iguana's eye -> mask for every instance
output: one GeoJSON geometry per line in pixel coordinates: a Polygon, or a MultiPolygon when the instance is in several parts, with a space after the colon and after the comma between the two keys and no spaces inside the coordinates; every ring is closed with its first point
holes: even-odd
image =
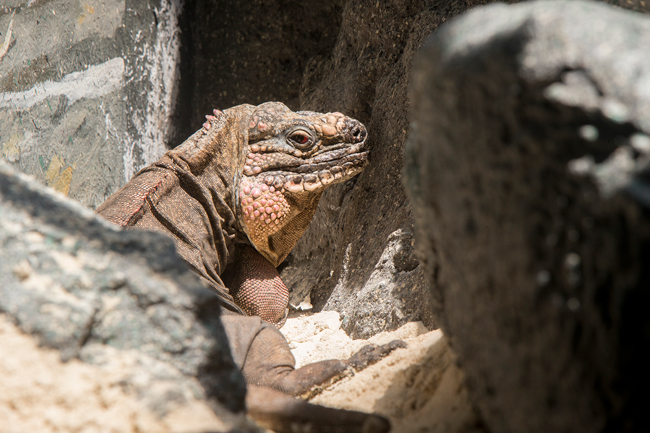
{"type": "Polygon", "coordinates": [[[287,138],[292,141],[297,147],[304,148],[311,144],[311,136],[306,131],[298,130],[291,133],[287,138]]]}

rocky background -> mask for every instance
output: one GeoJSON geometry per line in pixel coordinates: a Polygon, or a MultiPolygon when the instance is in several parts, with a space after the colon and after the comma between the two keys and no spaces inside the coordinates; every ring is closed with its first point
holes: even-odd
{"type": "MultiPolygon", "coordinates": [[[[647,124],[647,18],[624,11],[650,12],[650,2],[640,0],[579,3],[578,9],[596,5],[594,16],[578,11],[564,19],[565,2],[542,10],[491,8],[435,34],[420,59],[409,102],[408,91],[415,57],[429,35],[455,16],[489,1],[414,1],[334,0],[330,2],[130,0],[16,0],[0,5],[0,151],[5,162],[93,209],[133,174],[194,132],[212,109],[279,99],[294,109],[343,112],[364,122],[370,134],[371,164],[359,177],[326,192],[309,231],[280,269],[296,305],[307,299],[318,310],[340,311],[342,327],[352,338],[365,338],[419,319],[430,329],[441,326],[450,339],[483,420],[471,428],[493,431],[644,431],[639,415],[647,382],[639,349],[648,338],[642,315],[649,280],[642,266],[647,257],[647,195],[643,173],[648,131],[647,124]],[[404,145],[409,135],[423,168],[410,164],[411,205],[400,182],[404,145]],[[414,213],[420,226],[415,236],[414,213]]],[[[63,358],[78,355],[78,335],[63,358]]],[[[17,324],[23,306],[8,314],[17,324]]],[[[20,327],[40,340],[38,328],[20,327]]],[[[21,267],[5,270],[18,279],[21,267]]],[[[82,323],[76,334],[86,335],[82,323]]]]}
{"type": "MultiPolygon", "coordinates": [[[[327,191],[310,228],[280,271],[292,292],[292,303],[297,306],[306,298],[318,309],[340,311],[344,328],[353,338],[367,337],[418,319],[433,329],[438,324],[431,312],[431,289],[413,252],[413,219],[400,179],[403,146],[409,129],[409,105],[406,91],[414,55],[428,35],[449,19],[487,1],[383,1],[357,0],[324,2],[256,1],[249,2],[160,0],[148,2],[120,0],[110,2],[22,0],[0,8],[0,39],[5,37],[11,21],[13,38],[0,64],[0,147],[3,158],[15,167],[92,208],[125,183],[136,170],[158,158],[165,150],[178,144],[200,126],[206,113],[238,104],[280,100],[294,109],[341,111],[364,122],[370,132],[371,164],[360,177],[327,191]]],[[[629,0],[611,2],[632,10],[648,12],[650,3],[629,0]]]]}
{"type": "Polygon", "coordinates": [[[177,97],[179,49],[178,16],[181,2],[174,0],[149,1],[101,0],[13,0],[0,3],[0,40],[6,53],[0,61],[0,155],[15,167],[34,176],[40,181],[92,208],[100,204],[141,167],[157,160],[166,150],[167,136],[174,130],[170,120],[177,97]]]}

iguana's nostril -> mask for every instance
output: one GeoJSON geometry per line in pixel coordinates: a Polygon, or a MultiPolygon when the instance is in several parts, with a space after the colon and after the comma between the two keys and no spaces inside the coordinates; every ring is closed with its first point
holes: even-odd
{"type": "Polygon", "coordinates": [[[352,135],[353,137],[356,142],[360,142],[364,141],[367,135],[367,133],[365,129],[362,125],[359,124],[353,128],[352,135]]]}
{"type": "Polygon", "coordinates": [[[358,122],[354,121],[348,124],[348,134],[350,141],[355,142],[361,142],[365,139],[367,134],[364,126],[358,122]]]}

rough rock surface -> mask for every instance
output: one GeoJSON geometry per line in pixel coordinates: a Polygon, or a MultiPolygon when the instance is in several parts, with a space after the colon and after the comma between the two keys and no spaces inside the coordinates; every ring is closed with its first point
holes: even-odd
{"type": "Polygon", "coordinates": [[[437,314],[458,358],[488,429],[497,432],[648,431],[647,391],[650,386],[648,350],[650,322],[646,309],[650,301],[650,184],[648,180],[650,157],[650,19],[596,2],[570,1],[487,6],[473,11],[440,29],[427,43],[416,65],[411,88],[413,123],[404,174],[414,206],[418,230],[417,245],[425,259],[428,277],[434,281],[437,314]]]}
{"type": "MultiPolygon", "coordinates": [[[[412,216],[399,180],[409,107],[405,93],[413,56],[428,34],[447,20],[487,0],[421,0],[405,2],[365,0],[310,1],[260,0],[241,2],[218,0],[197,2],[174,0],[114,0],[101,2],[93,0],[18,0],[0,6],[0,42],[13,17],[13,35],[9,49],[0,63],[0,154],[12,165],[93,208],[128,180],[139,167],[158,158],[167,145],[179,144],[203,123],[203,115],[215,108],[274,100],[284,101],[291,109],[340,110],[363,121],[369,127],[373,162],[360,178],[326,193],[312,227],[286,263],[282,276],[293,290],[294,305],[310,294],[315,308],[343,311],[345,331],[356,337],[368,336],[386,329],[394,329],[411,320],[421,320],[430,328],[437,325],[429,310],[429,288],[412,250],[412,216]]],[[[623,7],[648,11],[650,3],[639,0],[610,0],[623,7]]]]}
{"type": "Polygon", "coordinates": [[[197,412],[201,421],[216,421],[215,427],[223,431],[231,428],[208,413],[209,403],[219,412],[243,410],[245,386],[241,374],[234,365],[220,319],[217,299],[185,265],[174,250],[172,241],[158,234],[120,230],[79,205],[0,164],[0,314],[3,334],[9,339],[27,341],[25,352],[8,350],[3,336],[3,354],[0,375],[4,395],[0,404],[8,419],[23,420],[49,408],[59,413],[67,407],[72,412],[62,415],[56,425],[63,430],[74,424],[66,424],[83,392],[77,389],[69,393],[63,388],[57,390],[58,373],[69,375],[75,385],[99,393],[91,395],[108,405],[107,411],[129,409],[112,396],[115,392],[149,411],[141,415],[157,425],[167,423],[166,417],[197,412]],[[47,370],[44,384],[37,383],[37,389],[31,389],[32,375],[16,378],[24,361],[36,370],[35,362],[47,370]],[[13,399],[36,399],[50,388],[67,396],[61,400],[47,397],[41,407],[32,402],[26,408],[12,403],[13,399]],[[68,364],[49,364],[57,356],[68,364]],[[97,374],[93,382],[84,380],[97,374]],[[50,350],[36,348],[36,343],[50,350]],[[102,400],[104,390],[110,395],[102,400]]]}
{"type": "Polygon", "coordinates": [[[13,0],[0,3],[0,46],[5,41],[10,22],[14,22],[7,52],[0,62],[0,156],[15,167],[90,207],[96,207],[125,182],[141,167],[157,160],[166,149],[166,141],[171,131],[178,78],[179,39],[178,20],[181,0],[13,0]]]}
{"type": "Polygon", "coordinates": [[[390,418],[394,432],[405,433],[457,433],[482,432],[479,419],[470,401],[461,370],[454,363],[454,358],[440,330],[428,331],[421,322],[411,322],[391,332],[382,332],[366,340],[349,338],[342,329],[338,312],[324,311],[314,314],[294,314],[281,330],[287,338],[298,365],[326,359],[347,357],[369,343],[384,344],[399,338],[408,343],[406,348],[398,349],[376,364],[354,375],[325,388],[322,392],[311,398],[312,402],[328,406],[377,413],[390,418]]]}

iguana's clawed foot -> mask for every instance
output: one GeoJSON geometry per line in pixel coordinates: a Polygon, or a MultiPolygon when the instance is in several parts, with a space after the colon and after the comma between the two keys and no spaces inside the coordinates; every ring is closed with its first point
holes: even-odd
{"type": "Polygon", "coordinates": [[[338,432],[343,433],[382,433],[390,430],[390,423],[380,416],[353,411],[339,410],[315,405],[293,397],[318,394],[327,385],[377,362],[398,348],[406,347],[406,343],[399,339],[384,345],[368,345],[346,360],[324,360],[295,369],[295,361],[286,340],[277,328],[256,318],[231,314],[223,314],[221,319],[230,342],[234,360],[240,367],[248,385],[247,404],[249,414],[260,424],[277,432],[289,432],[302,431],[314,433],[338,432]]]}
{"type": "Polygon", "coordinates": [[[355,354],[349,358],[345,362],[356,371],[359,371],[379,361],[388,355],[394,350],[398,348],[404,348],[408,346],[403,340],[394,340],[393,342],[378,346],[372,344],[364,346],[355,354]]]}
{"type": "Polygon", "coordinates": [[[390,422],[381,416],[354,411],[344,410],[315,405],[266,387],[254,386],[249,386],[246,399],[247,412],[257,423],[278,433],[308,432],[313,433],[387,433],[390,429],[390,422]]]}

